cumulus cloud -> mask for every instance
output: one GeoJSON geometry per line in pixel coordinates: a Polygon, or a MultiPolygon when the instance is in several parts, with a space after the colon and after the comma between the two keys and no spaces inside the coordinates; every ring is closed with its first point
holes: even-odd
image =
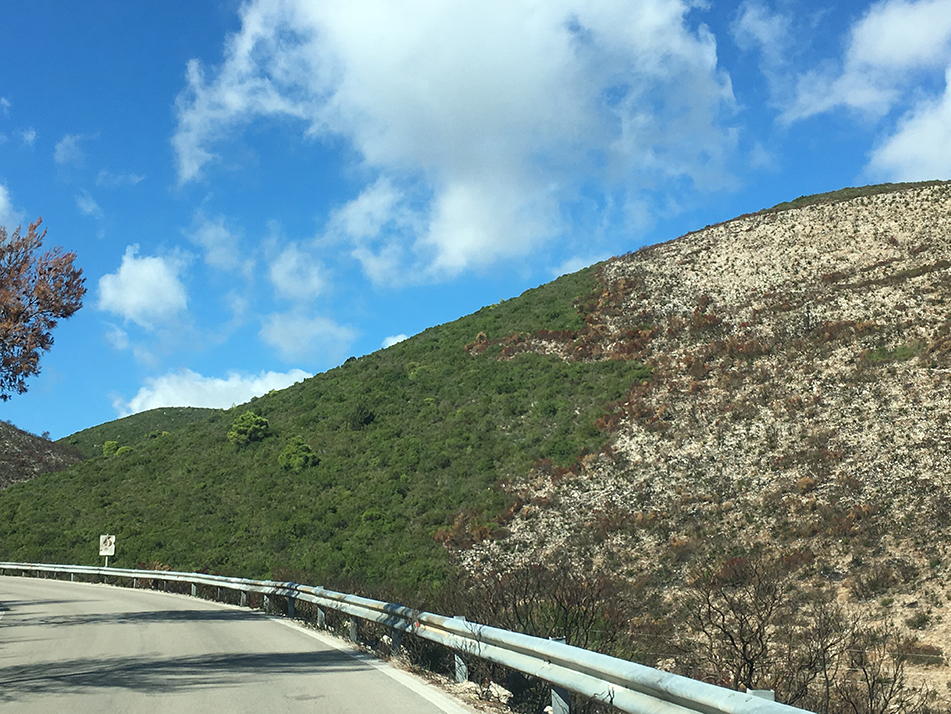
{"type": "Polygon", "coordinates": [[[285,313],[275,313],[267,316],[259,334],[264,342],[278,349],[285,359],[319,358],[325,361],[335,362],[342,358],[356,337],[356,333],[350,328],[340,325],[326,317],[311,317],[299,310],[285,313]]]}
{"type": "Polygon", "coordinates": [[[759,67],[767,82],[772,102],[775,106],[786,107],[795,93],[795,75],[791,70],[793,63],[803,51],[800,40],[794,34],[803,20],[796,21],[794,16],[774,11],[761,0],[746,0],[740,6],[730,27],[730,33],[736,45],[741,51],[758,55],[760,63],[759,67]]]}
{"type": "Polygon", "coordinates": [[[116,273],[104,275],[98,282],[99,294],[98,308],[120,316],[147,329],[152,329],[158,323],[165,323],[175,318],[187,305],[186,289],[179,276],[184,268],[184,261],[176,256],[156,257],[137,257],[138,245],[132,245],[127,248],[120,267],[116,273]]]}
{"type": "Polygon", "coordinates": [[[5,97],[0,97],[0,113],[5,115],[9,115],[9,111],[12,105],[12,103],[5,97]]]}
{"type": "Polygon", "coordinates": [[[791,43],[790,20],[788,16],[773,11],[761,2],[748,0],[742,4],[730,29],[737,46],[744,51],[757,51],[761,53],[765,64],[770,68],[785,64],[788,49],[791,43]]]}
{"type": "Polygon", "coordinates": [[[57,163],[62,164],[70,164],[78,166],[82,165],[85,160],[85,153],[80,144],[80,142],[88,138],[90,138],[82,135],[67,134],[55,145],[54,152],[54,158],[57,163]]]}
{"type": "Polygon", "coordinates": [[[900,121],[894,134],[873,150],[868,169],[871,174],[884,179],[903,181],[951,178],[951,68],[947,72],[945,93],[941,99],[921,102],[900,121]]]}
{"type": "Polygon", "coordinates": [[[106,333],[106,340],[116,349],[122,351],[129,349],[131,345],[128,333],[116,324],[108,323],[108,330],[106,333]]]}
{"type": "Polygon", "coordinates": [[[290,243],[271,261],[269,271],[270,279],[278,295],[292,300],[304,302],[317,297],[326,289],[327,281],[324,269],[313,255],[302,249],[295,243],[290,243]]]}
{"type": "Polygon", "coordinates": [[[908,81],[922,73],[943,72],[951,63],[951,0],[885,0],[872,6],[866,15],[851,27],[846,50],[840,66],[809,72],[800,77],[795,101],[785,114],[786,121],[795,121],[839,107],[854,109],[875,117],[887,114],[917,82],[908,81]]]}
{"type": "Polygon", "coordinates": [[[121,417],[155,408],[184,406],[214,408],[225,408],[246,402],[255,396],[260,396],[274,389],[283,389],[312,375],[302,370],[294,369],[284,373],[269,371],[254,376],[231,371],[226,378],[205,377],[193,371],[187,369],[158,377],[146,379],[145,384],[129,402],[119,399],[115,401],[114,406],[121,417]]]}
{"type": "Polygon", "coordinates": [[[25,145],[32,147],[34,145],[37,134],[34,128],[31,127],[20,132],[21,139],[25,145]]]}
{"type": "Polygon", "coordinates": [[[245,255],[240,246],[241,238],[239,232],[228,227],[226,220],[223,216],[207,217],[200,211],[196,213],[192,229],[185,233],[191,241],[204,249],[205,263],[211,267],[220,270],[239,273],[249,278],[253,272],[255,261],[253,257],[245,255]]]}
{"type": "Polygon", "coordinates": [[[14,209],[9,190],[5,185],[0,184],[0,226],[7,228],[8,234],[12,234],[15,229],[23,223],[23,213],[14,209]]]}
{"type": "Polygon", "coordinates": [[[869,118],[883,122],[882,138],[871,154],[865,173],[886,180],[909,180],[951,177],[951,152],[947,149],[949,106],[948,86],[951,81],[951,0],[883,0],[871,6],[866,14],[851,27],[843,56],[840,61],[828,63],[799,77],[794,99],[784,113],[783,121],[792,122],[837,109],[857,110],[869,118]],[[945,93],[935,93],[933,87],[942,85],[945,93]]]}
{"type": "Polygon", "coordinates": [[[310,137],[341,137],[350,143],[374,178],[361,194],[331,217],[327,233],[351,242],[353,254],[374,282],[398,282],[408,275],[436,280],[501,258],[520,255],[565,232],[561,209],[577,199],[581,184],[607,194],[635,192],[668,180],[712,187],[723,177],[722,160],[733,147],[733,134],[724,126],[733,108],[729,79],[717,69],[716,44],[709,30],[686,19],[694,4],[681,0],[622,0],[608,4],[590,0],[500,1],[489,7],[468,2],[375,4],[371,13],[364,5],[300,0],[257,0],[242,7],[241,30],[226,43],[223,64],[208,70],[195,60],[187,65],[186,88],[177,99],[178,126],[173,141],[181,183],[196,180],[217,161],[229,135],[259,118],[297,118],[310,137]]]}
{"type": "Polygon", "coordinates": [[[76,197],[77,208],[85,215],[100,219],[104,216],[102,209],[87,191],[84,191],[76,197]]]}
{"type": "Polygon", "coordinates": [[[393,336],[386,336],[382,342],[382,346],[384,349],[392,346],[409,338],[406,334],[401,333],[393,336]]]}

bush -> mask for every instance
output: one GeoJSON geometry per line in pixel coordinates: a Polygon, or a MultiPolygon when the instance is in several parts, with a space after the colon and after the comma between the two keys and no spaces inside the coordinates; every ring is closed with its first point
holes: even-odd
{"type": "Polygon", "coordinates": [[[115,455],[119,447],[117,441],[106,441],[103,445],[102,450],[103,456],[107,457],[115,455]]]}
{"type": "Polygon", "coordinates": [[[228,440],[237,446],[245,446],[256,441],[261,441],[270,436],[270,429],[268,420],[255,414],[249,410],[237,418],[228,434],[228,440]]]}
{"type": "Polygon", "coordinates": [[[115,452],[115,456],[119,457],[132,451],[132,446],[120,446],[115,452]]]}
{"type": "Polygon", "coordinates": [[[370,425],[375,419],[375,414],[364,404],[359,404],[348,417],[348,424],[351,430],[358,431],[370,425]]]}
{"type": "Polygon", "coordinates": [[[301,436],[296,436],[280,453],[278,459],[278,464],[282,469],[289,470],[299,473],[306,468],[318,465],[319,459],[313,452],[312,448],[305,442],[301,436]]]}

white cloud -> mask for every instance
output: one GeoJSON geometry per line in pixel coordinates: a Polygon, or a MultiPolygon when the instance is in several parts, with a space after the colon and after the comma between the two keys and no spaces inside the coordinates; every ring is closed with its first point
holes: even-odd
{"type": "Polygon", "coordinates": [[[8,188],[4,185],[0,183],[0,226],[7,228],[8,234],[12,234],[15,229],[23,224],[23,213],[14,209],[8,188]]]}
{"type": "Polygon", "coordinates": [[[239,273],[250,279],[256,262],[253,257],[246,256],[240,245],[241,235],[227,226],[224,216],[209,218],[199,211],[195,215],[193,228],[185,233],[190,240],[204,249],[206,264],[215,269],[239,273]]]}
{"type": "Polygon", "coordinates": [[[129,349],[131,344],[128,333],[117,325],[108,323],[109,330],[106,333],[106,340],[116,349],[122,351],[129,349]]]}
{"type": "Polygon", "coordinates": [[[868,169],[872,175],[892,181],[908,181],[951,178],[951,68],[947,74],[945,93],[941,99],[921,102],[900,121],[895,134],[873,150],[868,169]]]}
{"type": "Polygon", "coordinates": [[[99,281],[99,309],[118,315],[147,329],[152,329],[156,323],[168,322],[187,307],[187,297],[185,287],[179,277],[185,262],[177,256],[161,257],[136,257],[138,246],[134,245],[127,248],[117,273],[104,275],[99,281]]]}
{"type": "Polygon", "coordinates": [[[101,208],[87,191],[83,191],[82,193],[76,196],[76,202],[80,211],[85,215],[100,219],[103,218],[103,212],[101,208]]]}
{"type": "Polygon", "coordinates": [[[350,328],[340,325],[325,317],[310,317],[299,310],[286,313],[275,313],[266,317],[260,335],[264,342],[278,349],[285,359],[320,358],[326,361],[335,362],[342,358],[356,337],[356,333],[350,328]]]}
{"type": "Polygon", "coordinates": [[[612,257],[606,254],[601,254],[594,256],[577,256],[570,258],[551,270],[552,276],[557,278],[563,275],[570,274],[612,257]]]}
{"type": "Polygon", "coordinates": [[[593,0],[503,1],[490,4],[416,1],[400,4],[331,3],[313,0],[257,0],[242,7],[242,30],[227,40],[223,65],[206,72],[196,60],[188,64],[187,87],[177,99],[178,125],[173,141],[181,183],[196,180],[216,160],[230,134],[259,118],[296,118],[312,137],[344,137],[378,180],[330,219],[327,232],[353,242],[353,252],[373,281],[387,282],[448,277],[468,268],[528,252],[563,232],[561,207],[577,199],[580,182],[609,193],[628,193],[667,180],[713,186],[723,177],[722,161],[735,142],[722,123],[734,107],[729,79],[717,69],[715,40],[703,25],[694,30],[686,18],[694,4],[683,0],[623,0],[610,4],[593,0]]]}
{"type": "Polygon", "coordinates": [[[0,113],[3,113],[5,115],[9,115],[9,111],[12,105],[10,101],[5,97],[0,97],[0,113]]]}
{"type": "Polygon", "coordinates": [[[21,138],[24,144],[31,147],[34,145],[37,134],[36,130],[31,127],[20,132],[21,138]]]}
{"type": "Polygon", "coordinates": [[[395,285],[418,280],[422,277],[417,272],[400,270],[402,264],[408,260],[406,245],[425,230],[425,221],[417,209],[411,208],[409,198],[388,179],[383,176],[364,189],[358,197],[332,212],[327,227],[326,238],[332,241],[343,241],[352,243],[351,255],[360,262],[366,275],[376,284],[395,285]]]}
{"type": "Polygon", "coordinates": [[[270,264],[269,276],[279,296],[303,302],[317,297],[328,287],[324,269],[312,255],[304,251],[295,243],[289,243],[270,264]]]}
{"type": "Polygon", "coordinates": [[[748,160],[748,164],[751,169],[758,170],[762,169],[769,170],[775,170],[777,167],[777,160],[774,154],[765,148],[760,141],[755,141],[749,153],[748,160]]]}
{"type": "Polygon", "coordinates": [[[283,389],[312,375],[297,368],[285,373],[269,371],[254,375],[229,372],[227,378],[205,377],[193,371],[186,369],[158,377],[146,379],[145,384],[133,398],[127,402],[117,398],[113,405],[121,417],[155,408],[184,406],[214,408],[227,408],[234,404],[240,404],[275,389],[283,389]]]}
{"type": "Polygon", "coordinates": [[[124,186],[134,186],[141,182],[145,179],[145,175],[137,174],[117,174],[104,170],[100,170],[96,179],[96,185],[101,187],[114,188],[124,186]]]}
{"type": "Polygon", "coordinates": [[[865,16],[852,27],[840,70],[825,68],[807,73],[799,78],[796,100],[785,113],[785,120],[793,121],[841,107],[862,111],[873,117],[886,115],[918,82],[909,81],[922,72],[943,72],[951,63],[951,0],[884,0],[873,5],[865,16]]]}
{"type": "Polygon", "coordinates": [[[382,346],[384,349],[392,346],[407,339],[408,339],[408,335],[402,333],[392,336],[386,336],[382,342],[382,346]]]}
{"type": "Polygon", "coordinates": [[[785,64],[788,50],[791,42],[790,19],[785,15],[772,11],[760,2],[748,0],[742,4],[730,29],[737,46],[744,51],[757,51],[761,53],[767,66],[773,67],[785,64]]]}
{"type": "Polygon", "coordinates": [[[82,165],[85,160],[85,153],[79,143],[88,137],[81,135],[66,134],[55,146],[54,151],[54,158],[57,163],[62,164],[82,165]]]}

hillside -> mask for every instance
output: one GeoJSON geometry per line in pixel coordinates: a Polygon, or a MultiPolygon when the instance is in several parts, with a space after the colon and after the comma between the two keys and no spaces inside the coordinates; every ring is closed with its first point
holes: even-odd
{"type": "Polygon", "coordinates": [[[117,564],[159,563],[178,568],[289,578],[402,597],[476,619],[607,651],[729,686],[775,689],[781,700],[822,711],[923,712],[937,702],[946,708],[951,622],[947,616],[951,499],[948,421],[951,414],[951,183],[856,188],[797,200],[596,265],[235,409],[189,414],[179,429],[166,429],[139,415],[70,437],[92,458],[59,474],[43,476],[0,492],[0,548],[7,559],[94,563],[97,534],[118,534],[117,564]],[[118,452],[101,456],[104,441],[117,441],[118,452]]]}
{"type": "Polygon", "coordinates": [[[461,513],[487,533],[499,528],[496,519],[510,504],[499,484],[523,474],[540,458],[568,466],[587,452],[601,448],[607,437],[596,425],[607,402],[621,398],[627,389],[650,374],[636,361],[567,362],[555,355],[527,355],[519,361],[473,360],[465,346],[475,344],[495,355],[508,349],[510,332],[529,334],[577,329],[585,325],[574,301],[596,290],[595,272],[589,268],[446,325],[435,327],[409,340],[231,410],[190,414],[186,428],[168,428],[163,410],[127,418],[69,437],[92,458],[67,472],[9,489],[0,498],[0,540],[7,558],[95,563],[97,534],[114,531],[119,544],[116,565],[158,562],[175,567],[261,576],[289,574],[300,580],[415,589],[443,584],[449,571],[447,552],[435,536],[461,513]],[[227,439],[236,421],[249,410],[268,423],[267,437],[237,446],[227,439]],[[115,441],[119,451],[103,457],[102,444],[115,441]],[[282,454],[308,454],[304,459],[282,458],[282,454]]]}
{"type": "MultiPolygon", "coordinates": [[[[551,529],[516,518],[511,527],[528,541],[538,535],[542,551],[560,549],[610,505],[615,519],[629,525],[639,513],[664,514],[660,533],[641,528],[608,528],[620,546],[659,549],[673,537],[692,538],[696,527],[734,533],[754,528],[791,543],[802,537],[828,537],[823,546],[851,559],[856,544],[843,537],[860,535],[873,548],[885,535],[919,540],[919,560],[945,562],[946,544],[932,538],[949,526],[951,474],[947,423],[951,410],[948,375],[951,364],[951,186],[944,184],[773,213],[748,216],[613,260],[601,268],[603,310],[591,327],[605,353],[628,355],[652,367],[652,379],[616,402],[601,423],[613,433],[613,456],[582,463],[582,473],[552,479],[540,471],[521,484],[521,499],[557,497],[572,508],[559,512],[551,529]],[[788,523],[791,510],[799,516],[795,529],[788,523]]],[[[537,349],[570,357],[571,343],[555,347],[548,341],[537,349]]]]}
{"type": "Polygon", "coordinates": [[[76,449],[64,444],[53,443],[48,439],[25,432],[6,422],[0,422],[0,491],[11,484],[27,481],[40,474],[61,471],[82,460],[82,455],[76,449]]]}
{"type": "Polygon", "coordinates": [[[135,414],[83,430],[58,441],[58,443],[67,444],[75,448],[86,458],[102,456],[104,444],[109,440],[128,445],[148,439],[154,439],[174,431],[185,428],[194,422],[205,419],[219,412],[215,409],[188,407],[163,407],[135,414]]]}
{"type": "MultiPolygon", "coordinates": [[[[694,630],[683,639],[640,634],[640,656],[701,677],[731,671],[724,663],[728,627],[714,636],[711,613],[754,619],[752,601],[738,608],[770,570],[778,602],[800,602],[785,627],[805,632],[822,620],[796,621],[793,615],[822,605],[830,622],[856,617],[875,633],[843,650],[837,667],[863,672],[855,657],[879,648],[883,681],[896,682],[887,662],[903,662],[912,681],[929,683],[945,698],[950,675],[944,654],[951,646],[947,583],[951,529],[951,465],[948,424],[951,413],[951,185],[937,184],[831,202],[807,200],[801,208],[748,216],[607,262],[600,270],[602,308],[589,324],[605,354],[624,354],[652,367],[652,379],[618,399],[600,423],[613,434],[610,451],[565,470],[542,464],[508,489],[516,501],[507,541],[484,541],[457,553],[478,586],[504,574],[584,568],[593,572],[584,587],[617,574],[639,601],[627,614],[641,622],[679,623],[694,630]]],[[[776,687],[791,702],[797,696],[824,711],[815,690],[797,695],[790,681],[813,665],[780,659],[782,621],[771,621],[777,638],[755,668],[721,675],[727,682],[776,687]]],[[[573,342],[524,346],[571,359],[573,342]]],[[[892,702],[892,711],[921,711],[892,702]]]]}

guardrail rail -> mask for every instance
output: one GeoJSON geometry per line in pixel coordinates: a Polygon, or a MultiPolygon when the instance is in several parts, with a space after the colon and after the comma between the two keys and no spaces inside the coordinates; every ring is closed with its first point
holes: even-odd
{"type": "MultiPolygon", "coordinates": [[[[463,682],[466,677],[466,657],[478,657],[546,681],[553,685],[552,707],[554,714],[568,714],[567,698],[557,688],[567,689],[633,714],[687,714],[693,712],[708,714],[802,714],[805,710],[747,693],[732,690],[556,641],[518,633],[461,619],[420,611],[401,605],[291,582],[263,581],[197,573],[67,565],[0,562],[0,576],[9,571],[79,575],[130,579],[135,588],[140,580],[153,580],[175,582],[191,584],[193,597],[199,584],[241,592],[241,605],[247,605],[249,593],[260,593],[266,600],[275,596],[287,598],[289,616],[294,617],[296,600],[314,603],[318,609],[318,625],[324,624],[324,608],[390,627],[394,651],[398,650],[402,633],[408,632],[456,651],[456,679],[463,682]]],[[[356,640],[356,630],[351,619],[351,639],[356,640]]]]}

